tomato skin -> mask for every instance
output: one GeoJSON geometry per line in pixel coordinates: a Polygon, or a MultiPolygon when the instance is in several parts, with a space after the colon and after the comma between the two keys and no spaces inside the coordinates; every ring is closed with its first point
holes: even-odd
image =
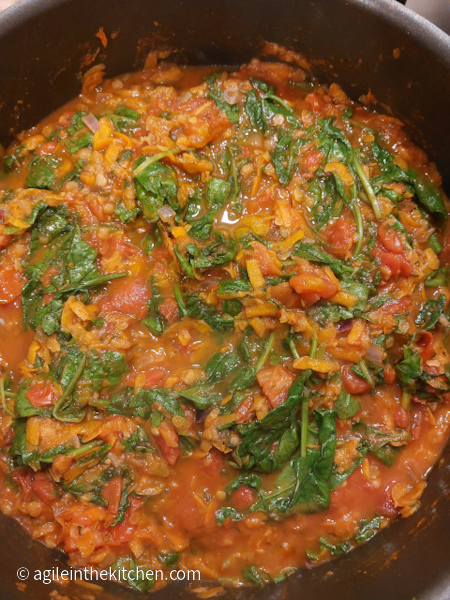
{"type": "Polygon", "coordinates": [[[53,482],[48,479],[36,479],[36,478],[32,481],[31,485],[33,493],[43,502],[46,504],[49,504],[57,498],[55,494],[56,487],[53,482]]]}
{"type": "Polygon", "coordinates": [[[422,331],[419,338],[416,343],[419,347],[419,353],[423,361],[427,361],[431,359],[435,355],[434,346],[434,337],[430,331],[422,331]]]}
{"type": "Polygon", "coordinates": [[[113,311],[136,317],[138,319],[143,319],[147,312],[147,304],[150,298],[147,284],[140,276],[135,278],[130,278],[128,282],[124,281],[116,287],[102,300],[100,304],[103,310],[109,311],[113,311]]]}
{"type": "Polygon", "coordinates": [[[21,295],[22,289],[26,279],[23,276],[17,269],[12,261],[5,261],[0,268],[0,305],[7,304],[13,301],[21,295]]]}
{"type": "Polygon", "coordinates": [[[155,389],[161,381],[165,379],[167,373],[164,369],[160,368],[154,368],[146,371],[145,374],[145,382],[143,386],[144,389],[155,389]]]}
{"type": "Polygon", "coordinates": [[[250,508],[255,501],[255,497],[254,490],[250,487],[246,486],[242,486],[231,494],[230,501],[231,505],[235,507],[239,511],[244,511],[250,508]]]}
{"type": "Polygon", "coordinates": [[[52,406],[53,402],[54,394],[54,389],[51,383],[50,382],[46,383],[38,383],[34,385],[30,389],[26,394],[26,397],[32,405],[37,408],[44,407],[52,406]]]}
{"type": "Polygon", "coordinates": [[[369,383],[358,376],[352,371],[350,366],[344,366],[341,371],[341,375],[342,383],[344,388],[348,393],[357,395],[368,392],[372,389],[369,383]]]}
{"type": "Polygon", "coordinates": [[[378,231],[377,237],[380,242],[388,251],[396,254],[400,254],[404,251],[404,247],[402,242],[398,233],[392,225],[385,222],[379,226],[378,231]]]}

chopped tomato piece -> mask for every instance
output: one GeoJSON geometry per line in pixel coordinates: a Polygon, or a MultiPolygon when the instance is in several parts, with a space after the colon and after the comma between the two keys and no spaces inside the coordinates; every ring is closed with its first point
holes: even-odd
{"type": "Polygon", "coordinates": [[[244,511],[250,508],[255,501],[255,495],[254,490],[250,487],[246,486],[242,486],[231,494],[230,501],[231,505],[239,511],[244,511]]]}
{"type": "Polygon", "coordinates": [[[50,406],[53,404],[54,394],[54,390],[53,386],[50,381],[46,383],[38,383],[34,385],[30,388],[26,394],[27,398],[32,405],[37,408],[50,406]]]}
{"type": "Polygon", "coordinates": [[[101,495],[108,504],[108,513],[113,515],[117,515],[119,508],[122,490],[122,479],[119,477],[114,477],[104,486],[101,492],[101,495]]]}
{"type": "Polygon", "coordinates": [[[101,303],[103,310],[110,311],[114,311],[118,312],[141,319],[145,317],[147,310],[147,304],[150,297],[147,285],[141,277],[138,277],[127,280],[121,280],[119,284],[105,297],[101,303]]]}
{"type": "Polygon", "coordinates": [[[11,235],[0,235],[0,249],[2,249],[6,247],[9,243],[11,240],[13,236],[11,235]]]}
{"type": "Polygon", "coordinates": [[[379,311],[385,315],[391,315],[402,314],[408,310],[411,306],[411,296],[404,296],[402,299],[394,300],[388,303],[384,304],[380,307],[379,311]]]}
{"type": "Polygon", "coordinates": [[[353,245],[355,229],[354,225],[348,221],[346,217],[340,217],[324,229],[323,235],[330,247],[330,252],[335,255],[341,257],[347,256],[353,245]]]}
{"type": "Polygon", "coordinates": [[[0,305],[10,303],[20,296],[25,280],[23,276],[16,267],[12,261],[5,260],[0,267],[0,305]]]}
{"type": "Polygon", "coordinates": [[[313,92],[308,94],[305,98],[305,100],[310,106],[312,111],[318,113],[322,113],[326,106],[325,100],[323,95],[316,92],[313,92]]]}
{"type": "Polygon", "coordinates": [[[36,153],[42,156],[43,155],[49,155],[53,154],[55,150],[57,145],[57,141],[50,141],[40,145],[36,150],[36,153]]]}
{"type": "Polygon", "coordinates": [[[361,378],[352,371],[350,366],[346,366],[342,368],[341,375],[342,383],[344,388],[348,393],[357,395],[358,394],[369,392],[371,389],[370,383],[361,378]]]}
{"type": "Polygon", "coordinates": [[[395,424],[399,427],[403,429],[407,428],[409,424],[409,415],[407,411],[401,406],[398,406],[393,412],[393,416],[395,424]]]}
{"type": "Polygon", "coordinates": [[[237,419],[237,423],[242,423],[248,420],[251,414],[251,410],[253,403],[253,399],[251,395],[243,401],[235,412],[241,416],[237,419]]]}
{"type": "Polygon", "coordinates": [[[401,254],[404,250],[404,246],[402,242],[398,233],[392,224],[384,222],[379,226],[378,231],[378,239],[383,246],[390,252],[397,254],[401,254]]]}
{"type": "Polygon", "coordinates": [[[155,437],[157,443],[169,464],[174,465],[178,459],[180,450],[179,449],[178,435],[171,425],[164,420],[158,427],[159,433],[155,437]]]}
{"type": "Polygon", "coordinates": [[[391,277],[399,274],[405,277],[409,276],[413,270],[413,266],[403,255],[378,249],[376,255],[380,261],[381,265],[388,268],[390,272],[388,279],[391,277]]]}
{"type": "Polygon", "coordinates": [[[225,112],[220,110],[213,101],[201,97],[197,97],[186,101],[179,105],[173,113],[173,118],[177,120],[183,128],[179,139],[181,143],[189,145],[195,148],[202,148],[221,134],[226,129],[230,126],[230,122],[225,112]]]}
{"type": "Polygon", "coordinates": [[[21,471],[16,471],[12,474],[12,478],[15,482],[17,484],[21,486],[23,490],[23,498],[25,502],[29,501],[31,495],[32,487],[31,489],[32,476],[30,472],[25,470],[19,470],[21,471]]]}
{"type": "Polygon", "coordinates": [[[148,388],[153,389],[157,387],[160,382],[164,380],[167,374],[165,370],[161,368],[155,368],[145,371],[145,382],[142,388],[148,388]]]}
{"type": "Polygon", "coordinates": [[[57,496],[55,494],[56,487],[54,483],[47,478],[40,478],[38,479],[34,479],[31,484],[32,490],[37,497],[45,503],[48,504],[55,500],[56,500],[57,496]]]}
{"type": "Polygon", "coordinates": [[[282,304],[287,308],[301,308],[301,300],[298,294],[297,295],[289,284],[290,283],[285,282],[276,286],[274,286],[269,289],[269,296],[282,304]]]}
{"type": "Polygon", "coordinates": [[[319,167],[323,158],[322,153],[316,150],[311,150],[307,152],[303,158],[303,164],[306,169],[311,172],[315,172],[319,167]]]}
{"type": "Polygon", "coordinates": [[[251,242],[251,244],[255,258],[259,264],[261,271],[262,275],[267,276],[279,276],[282,274],[281,265],[275,253],[267,248],[265,245],[257,241],[251,242]]]}
{"type": "Polygon", "coordinates": [[[123,521],[112,527],[108,531],[110,535],[109,544],[114,545],[120,545],[130,541],[133,537],[136,529],[136,525],[130,523],[130,519],[133,514],[141,508],[143,501],[133,496],[129,496],[128,501],[130,505],[127,510],[123,521]]]}
{"type": "Polygon", "coordinates": [[[282,366],[275,366],[260,370],[257,374],[257,378],[258,382],[261,387],[264,394],[268,399],[273,409],[286,401],[289,389],[295,378],[295,376],[282,366]]]}
{"type": "Polygon", "coordinates": [[[178,309],[178,305],[175,298],[166,298],[159,307],[159,312],[168,322],[170,324],[174,323],[177,319],[179,315],[178,309]]]}
{"type": "Polygon", "coordinates": [[[383,370],[384,378],[387,384],[390,384],[394,382],[396,378],[396,373],[394,368],[390,364],[386,364],[383,370]]]}

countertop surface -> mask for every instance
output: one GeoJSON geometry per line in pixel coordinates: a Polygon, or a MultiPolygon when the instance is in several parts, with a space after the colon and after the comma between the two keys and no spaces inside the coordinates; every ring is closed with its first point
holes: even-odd
{"type": "MultiPolygon", "coordinates": [[[[427,18],[449,34],[450,34],[450,0],[407,0],[406,6],[427,18]]],[[[0,11],[3,10],[17,2],[19,0],[0,0],[0,11]]],[[[373,2],[377,2],[377,0],[372,0],[373,2]]]]}

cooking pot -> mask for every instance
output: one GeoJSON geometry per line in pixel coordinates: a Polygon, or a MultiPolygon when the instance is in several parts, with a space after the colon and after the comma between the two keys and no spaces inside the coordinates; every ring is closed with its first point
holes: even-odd
{"type": "MultiPolygon", "coordinates": [[[[450,128],[450,37],[394,0],[162,0],[23,0],[0,15],[0,142],[7,146],[17,132],[30,127],[78,93],[82,74],[94,64],[105,63],[108,77],[140,68],[151,49],[171,49],[176,62],[198,65],[205,64],[238,65],[261,53],[264,40],[273,41],[304,53],[311,61],[320,81],[337,81],[354,100],[370,89],[378,102],[377,110],[390,111],[404,121],[412,138],[428,152],[443,176],[444,188],[450,190],[450,156],[448,143],[450,128]],[[101,27],[109,40],[105,48],[97,34],[101,27]]],[[[221,598],[241,600],[383,600],[448,600],[450,596],[450,500],[450,453],[448,449],[430,476],[420,510],[409,519],[398,520],[365,545],[340,558],[312,570],[301,569],[286,581],[263,588],[226,589],[221,598]]],[[[97,599],[133,599],[141,596],[112,582],[99,590],[74,585],[64,588],[34,580],[35,569],[65,568],[64,556],[32,540],[15,522],[1,514],[0,593],[1,600],[47,599],[53,588],[76,599],[90,594],[97,599]],[[30,570],[25,593],[18,586],[17,570],[22,566],[30,570]]],[[[191,594],[186,590],[199,584],[171,584],[153,595],[154,600],[178,600],[191,594]]]]}

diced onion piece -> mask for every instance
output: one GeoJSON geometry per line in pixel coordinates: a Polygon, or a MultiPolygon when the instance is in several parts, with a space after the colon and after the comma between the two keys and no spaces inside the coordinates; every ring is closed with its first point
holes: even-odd
{"type": "Polygon", "coordinates": [[[82,120],[87,127],[91,130],[91,132],[95,134],[98,131],[99,127],[99,123],[97,119],[93,114],[90,113],[85,116],[82,117],[82,120]]]}
{"type": "Polygon", "coordinates": [[[243,94],[239,90],[235,89],[226,89],[223,94],[226,102],[231,105],[237,104],[242,98],[243,94]]]}
{"type": "Polygon", "coordinates": [[[366,358],[371,361],[376,363],[381,364],[384,358],[385,354],[384,349],[378,345],[374,344],[371,343],[367,349],[366,358]]]}
{"type": "Polygon", "coordinates": [[[157,212],[162,221],[168,223],[173,220],[174,217],[176,213],[175,212],[169,205],[166,204],[157,210],[157,212]]]}

